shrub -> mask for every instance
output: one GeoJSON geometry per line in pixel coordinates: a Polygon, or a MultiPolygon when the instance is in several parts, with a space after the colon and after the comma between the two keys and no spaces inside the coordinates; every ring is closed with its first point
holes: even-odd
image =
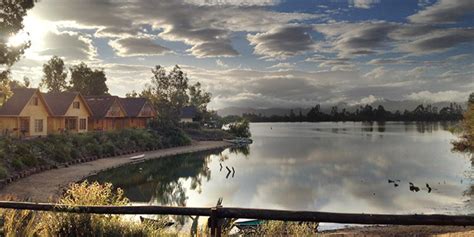
{"type": "Polygon", "coordinates": [[[229,132],[235,136],[240,137],[250,137],[251,135],[249,127],[249,121],[244,119],[238,122],[232,123],[229,126],[229,132]]]}
{"type": "MultiPolygon", "coordinates": [[[[3,210],[4,224],[3,228],[5,236],[160,236],[165,233],[163,230],[150,224],[133,222],[116,215],[79,214],[48,212],[40,212],[9,210],[3,210]]],[[[122,206],[130,204],[128,199],[123,196],[123,191],[119,189],[114,190],[111,184],[103,184],[95,183],[89,184],[87,181],[79,184],[72,184],[58,203],[72,207],[76,205],[107,205],[122,206]]]]}
{"type": "Polygon", "coordinates": [[[8,176],[8,172],[6,168],[2,165],[4,164],[0,164],[0,179],[3,179],[7,177],[8,176]]]}

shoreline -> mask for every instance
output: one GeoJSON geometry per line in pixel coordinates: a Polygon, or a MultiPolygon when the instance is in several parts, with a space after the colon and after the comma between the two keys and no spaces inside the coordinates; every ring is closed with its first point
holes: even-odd
{"type": "Polygon", "coordinates": [[[19,179],[4,186],[0,191],[0,196],[4,197],[8,195],[14,196],[19,200],[26,200],[36,202],[48,202],[57,198],[70,183],[81,181],[90,176],[102,171],[119,167],[124,165],[141,162],[147,160],[156,159],[169,156],[184,154],[230,147],[230,143],[223,141],[194,141],[191,145],[169,148],[146,152],[142,152],[99,159],[87,162],[74,164],[66,167],[62,167],[41,172],[19,179]],[[129,158],[140,154],[145,154],[145,158],[134,160],[129,158]]]}

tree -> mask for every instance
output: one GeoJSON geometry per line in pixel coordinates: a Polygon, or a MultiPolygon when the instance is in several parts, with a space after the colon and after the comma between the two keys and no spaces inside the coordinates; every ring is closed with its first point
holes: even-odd
{"type": "Polygon", "coordinates": [[[30,45],[30,41],[16,45],[10,44],[9,40],[24,27],[23,22],[23,18],[27,15],[27,10],[32,8],[34,6],[35,0],[2,0],[0,3],[0,55],[0,92],[2,95],[2,102],[11,95],[9,84],[10,69],[13,64],[20,59],[24,52],[30,45]]]}
{"type": "Polygon", "coordinates": [[[195,107],[201,112],[206,112],[207,110],[207,106],[211,99],[212,94],[208,92],[203,91],[203,89],[201,89],[201,85],[199,81],[193,85],[189,87],[189,89],[190,105],[195,107]]]}
{"type": "Polygon", "coordinates": [[[31,84],[31,82],[30,78],[29,78],[26,76],[24,76],[23,79],[23,85],[27,88],[29,88],[31,84]]]}
{"type": "Polygon", "coordinates": [[[468,103],[469,105],[474,104],[474,92],[470,94],[468,99],[468,103]]]}
{"type": "Polygon", "coordinates": [[[64,91],[68,88],[66,80],[67,74],[63,60],[59,57],[53,56],[48,62],[43,65],[43,71],[44,75],[40,84],[40,87],[46,87],[48,90],[48,92],[60,92],[64,91]]]}
{"type": "Polygon", "coordinates": [[[70,69],[71,75],[71,86],[69,90],[79,92],[84,95],[108,95],[108,88],[106,84],[107,79],[105,73],[103,69],[92,69],[88,67],[85,63],[81,62],[80,64],[72,66],[70,69]]]}
{"type": "Polygon", "coordinates": [[[145,88],[141,95],[149,99],[157,111],[159,119],[163,121],[171,122],[175,124],[179,121],[179,115],[183,107],[188,104],[189,98],[187,93],[188,87],[188,78],[178,65],[177,65],[169,72],[164,68],[159,65],[152,69],[153,76],[150,83],[146,84],[145,88]]]}
{"type": "Polygon", "coordinates": [[[126,98],[137,98],[139,96],[137,92],[135,90],[131,90],[133,91],[125,94],[126,98]]]}

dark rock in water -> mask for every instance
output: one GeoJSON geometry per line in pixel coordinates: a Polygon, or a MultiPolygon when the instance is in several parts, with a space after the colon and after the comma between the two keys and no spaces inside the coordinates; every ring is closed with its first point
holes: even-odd
{"type": "Polygon", "coordinates": [[[432,189],[429,185],[429,184],[426,183],[426,187],[428,188],[428,193],[431,193],[432,189]]]}
{"type": "Polygon", "coordinates": [[[420,188],[416,186],[412,183],[410,181],[409,185],[411,185],[409,187],[410,191],[415,192],[419,192],[420,190],[420,188]]]}
{"type": "Polygon", "coordinates": [[[399,186],[396,182],[394,185],[394,187],[398,187],[399,186]]]}
{"type": "Polygon", "coordinates": [[[395,181],[394,180],[388,179],[388,183],[395,183],[395,181]]]}

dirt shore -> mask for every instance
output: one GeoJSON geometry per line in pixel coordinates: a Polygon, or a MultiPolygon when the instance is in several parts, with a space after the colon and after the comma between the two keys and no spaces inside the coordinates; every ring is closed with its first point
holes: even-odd
{"type": "Polygon", "coordinates": [[[330,231],[324,231],[317,236],[330,237],[351,237],[355,236],[374,237],[384,236],[393,237],[403,237],[410,236],[423,237],[427,236],[448,237],[461,237],[474,236],[474,227],[445,226],[368,226],[364,227],[356,227],[330,231]]]}
{"type": "Polygon", "coordinates": [[[139,161],[158,158],[173,155],[202,151],[228,147],[231,144],[223,141],[200,141],[192,143],[192,145],[139,153],[120,156],[100,159],[88,162],[46,171],[29,176],[9,184],[0,190],[0,196],[10,195],[14,195],[20,200],[25,200],[37,202],[47,202],[56,198],[60,195],[62,190],[72,182],[76,182],[100,171],[116,167],[135,162],[138,160],[131,160],[130,157],[142,154],[146,154],[144,158],[139,161]]]}

